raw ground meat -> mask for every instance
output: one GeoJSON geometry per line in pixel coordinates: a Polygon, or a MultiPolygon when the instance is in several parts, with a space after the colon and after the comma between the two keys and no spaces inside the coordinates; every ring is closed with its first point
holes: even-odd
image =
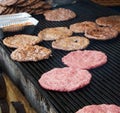
{"type": "Polygon", "coordinates": [[[84,69],[88,69],[95,68],[99,66],[101,66],[107,62],[107,57],[104,52],[93,50],[85,50],[83,51],[79,50],[77,51],[71,52],[62,58],[62,62],[68,66],[75,68],[84,69]]]}
{"type": "Polygon", "coordinates": [[[76,112],[77,113],[120,113],[120,107],[116,105],[112,104],[110,105],[106,104],[102,104],[100,105],[92,105],[86,106],[76,112]]]}
{"type": "Polygon", "coordinates": [[[40,85],[44,88],[50,90],[58,91],[63,92],[68,92],[73,91],[77,89],[82,88],[88,84],[89,84],[91,79],[91,75],[87,70],[83,70],[71,68],[70,67],[66,67],[64,68],[55,68],[43,74],[39,80],[40,85]]]}

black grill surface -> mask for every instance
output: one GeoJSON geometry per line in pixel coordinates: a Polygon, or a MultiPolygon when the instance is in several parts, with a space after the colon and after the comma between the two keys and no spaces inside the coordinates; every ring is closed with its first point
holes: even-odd
{"type": "MultiPolygon", "coordinates": [[[[91,73],[93,77],[91,83],[87,86],[81,89],[72,92],[66,93],[50,91],[42,89],[38,83],[38,80],[42,74],[54,68],[55,67],[62,67],[66,66],[62,63],[61,58],[68,53],[64,51],[60,50],[56,50],[51,48],[51,42],[42,42],[39,44],[52,49],[52,50],[52,55],[49,59],[37,62],[29,62],[23,63],[15,62],[19,67],[23,71],[25,71],[29,73],[28,75],[23,75],[30,79],[32,83],[36,86],[40,93],[44,95],[47,100],[51,103],[58,113],[73,113],[77,111],[78,109],[83,107],[86,105],[97,104],[101,104],[105,103],[106,104],[113,104],[120,105],[120,35],[115,39],[113,39],[108,41],[104,41],[90,40],[90,45],[85,49],[92,50],[99,50],[105,52],[108,57],[108,61],[105,65],[95,69],[90,70],[91,73]]],[[[68,21],[60,22],[49,22],[44,19],[43,15],[35,16],[34,17],[38,19],[40,21],[38,25],[34,28],[33,26],[26,28],[22,31],[18,33],[22,33],[33,34],[37,35],[39,31],[45,28],[50,27],[64,26],[68,26],[73,23],[88,20],[95,21],[95,19],[102,16],[115,15],[119,15],[120,13],[111,10],[104,7],[102,7],[86,0],[79,0],[81,1],[75,4],[63,6],[62,7],[68,8],[76,12],[77,16],[76,18],[68,21]]],[[[2,46],[8,54],[9,56],[13,49],[8,48],[2,44],[2,39],[1,42],[2,46]]],[[[17,33],[7,33],[6,32],[5,36],[17,34],[17,33]]],[[[80,35],[82,34],[77,34],[80,35]]]]}

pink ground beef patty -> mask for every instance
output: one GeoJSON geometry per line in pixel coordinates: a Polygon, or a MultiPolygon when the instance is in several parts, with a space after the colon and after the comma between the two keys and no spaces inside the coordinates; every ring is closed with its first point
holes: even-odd
{"type": "Polygon", "coordinates": [[[93,50],[85,50],[83,51],[79,50],[77,51],[71,52],[62,58],[62,62],[68,66],[75,68],[84,69],[90,69],[95,68],[99,66],[101,66],[107,62],[107,57],[104,52],[93,50]]]}
{"type": "Polygon", "coordinates": [[[91,79],[91,74],[86,70],[75,69],[68,67],[64,67],[66,68],[55,68],[43,74],[39,80],[40,85],[44,88],[50,90],[58,91],[63,92],[68,92],[73,91],[77,89],[82,88],[88,84],[90,83],[91,79]]]}
{"type": "Polygon", "coordinates": [[[106,104],[102,104],[100,105],[92,105],[86,106],[76,112],[77,113],[120,113],[120,107],[116,105],[112,104],[110,105],[106,104]]]}

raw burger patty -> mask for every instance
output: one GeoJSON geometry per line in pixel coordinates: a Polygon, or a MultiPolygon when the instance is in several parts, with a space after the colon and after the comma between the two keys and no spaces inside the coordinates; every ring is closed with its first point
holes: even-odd
{"type": "Polygon", "coordinates": [[[3,41],[3,43],[7,46],[12,48],[16,48],[21,47],[27,45],[34,45],[42,41],[42,38],[35,36],[29,35],[25,35],[21,34],[23,35],[17,35],[9,37],[6,37],[3,41]]]}
{"type": "Polygon", "coordinates": [[[67,67],[63,68],[55,68],[43,74],[39,80],[40,85],[44,88],[49,90],[53,90],[62,92],[66,92],[73,91],[75,90],[83,87],[90,83],[91,78],[91,74],[86,70],[75,69],[67,67]]]}
{"type": "Polygon", "coordinates": [[[85,33],[85,31],[87,31],[89,29],[96,28],[96,23],[89,21],[83,21],[85,22],[81,22],[70,25],[70,30],[76,33],[85,33]]]}
{"type": "Polygon", "coordinates": [[[103,40],[107,40],[115,38],[118,36],[118,31],[115,30],[108,27],[98,27],[94,29],[89,29],[89,30],[85,32],[85,36],[89,38],[90,39],[103,40]]]}
{"type": "Polygon", "coordinates": [[[34,46],[26,45],[28,46],[24,46],[17,49],[11,53],[11,58],[14,60],[22,62],[29,61],[37,61],[41,60],[46,59],[50,56],[51,52],[51,50],[41,46],[36,45],[34,46]]]}
{"type": "Polygon", "coordinates": [[[112,104],[102,104],[100,105],[92,105],[86,106],[76,112],[77,113],[120,113],[120,107],[116,105],[112,104]]]}
{"type": "Polygon", "coordinates": [[[63,8],[57,8],[59,9],[50,10],[44,13],[45,19],[49,21],[62,21],[69,20],[76,17],[76,15],[72,10],[63,8]]]}
{"type": "Polygon", "coordinates": [[[82,49],[86,48],[89,44],[89,40],[87,38],[78,36],[71,36],[73,37],[62,38],[64,39],[59,39],[55,41],[52,42],[52,47],[58,49],[69,51],[74,50],[82,49]]]}
{"type": "Polygon", "coordinates": [[[62,62],[68,66],[75,68],[84,69],[88,69],[95,68],[104,64],[107,62],[107,57],[103,52],[94,50],[85,50],[83,51],[79,50],[77,51],[71,52],[62,58],[62,62]]]}
{"type": "Polygon", "coordinates": [[[46,28],[41,31],[38,33],[38,37],[42,38],[44,40],[49,40],[47,41],[51,40],[54,40],[62,38],[69,36],[71,36],[73,32],[71,31],[66,27],[55,27],[53,28],[46,28]]]}

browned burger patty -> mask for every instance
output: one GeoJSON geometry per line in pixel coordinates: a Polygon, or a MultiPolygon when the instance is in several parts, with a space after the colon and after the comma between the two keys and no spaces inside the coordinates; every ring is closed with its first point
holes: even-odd
{"type": "MultiPolygon", "coordinates": [[[[44,1],[42,1],[38,0],[38,2],[35,2],[35,3],[28,6],[29,8],[34,9],[38,9],[42,8],[43,5],[47,3],[44,1]]],[[[36,0],[35,0],[35,1],[36,1],[36,0]]]]}
{"type": "Polygon", "coordinates": [[[0,0],[0,5],[3,6],[8,6],[12,5],[18,1],[16,0],[0,0]]]}
{"type": "Polygon", "coordinates": [[[15,60],[16,61],[22,62],[29,61],[37,61],[45,59],[48,59],[49,55],[50,57],[51,51],[51,50],[41,46],[36,45],[34,46],[26,45],[28,46],[24,46],[17,49],[11,53],[11,59],[15,60]]]}
{"type": "Polygon", "coordinates": [[[111,27],[119,23],[120,23],[120,16],[118,15],[114,15],[112,16],[105,17],[101,17],[97,19],[96,18],[96,23],[101,26],[107,26],[111,27]]]}
{"type": "Polygon", "coordinates": [[[0,13],[1,15],[3,11],[4,12],[6,9],[6,7],[2,6],[0,6],[0,13]]]}
{"type": "Polygon", "coordinates": [[[44,13],[45,19],[49,21],[64,21],[72,19],[76,17],[76,15],[72,10],[63,8],[57,8],[59,9],[50,10],[44,13]]]}
{"type": "Polygon", "coordinates": [[[17,6],[20,6],[18,5],[23,4],[27,1],[25,0],[16,0],[18,1],[14,4],[17,6]]]}
{"type": "Polygon", "coordinates": [[[103,40],[107,40],[112,39],[117,37],[118,33],[117,31],[112,29],[108,27],[97,27],[96,29],[92,29],[87,31],[86,33],[85,31],[85,36],[89,38],[90,39],[103,40]]]}
{"type": "Polygon", "coordinates": [[[69,36],[73,35],[72,34],[72,30],[71,32],[67,27],[56,27],[54,28],[48,28],[44,29],[38,33],[38,37],[42,38],[44,40],[54,40],[62,38],[69,36]]]}
{"type": "Polygon", "coordinates": [[[113,31],[114,30],[118,31],[120,34],[120,23],[117,24],[112,27],[113,31]]]}
{"type": "Polygon", "coordinates": [[[120,15],[110,15],[112,16],[108,16],[108,18],[111,18],[116,20],[120,22],[120,15]]]}
{"type": "Polygon", "coordinates": [[[17,5],[19,7],[25,7],[29,6],[35,2],[37,0],[26,0],[28,1],[24,0],[26,1],[22,3],[17,5]]]}
{"type": "Polygon", "coordinates": [[[70,25],[70,30],[76,33],[86,33],[84,32],[90,29],[95,28],[96,28],[96,23],[89,21],[83,21],[85,22],[81,22],[70,25]]]}
{"type": "Polygon", "coordinates": [[[16,48],[21,47],[27,45],[34,45],[40,42],[41,40],[42,42],[42,38],[35,36],[29,35],[25,35],[21,34],[23,35],[17,35],[9,37],[6,37],[3,41],[3,43],[7,46],[12,48],[16,48]]]}
{"type": "Polygon", "coordinates": [[[71,36],[73,37],[62,38],[64,39],[59,39],[55,41],[52,42],[52,47],[58,49],[60,49],[68,51],[82,49],[86,48],[89,44],[90,43],[88,39],[84,37],[76,36],[71,36]]]}

